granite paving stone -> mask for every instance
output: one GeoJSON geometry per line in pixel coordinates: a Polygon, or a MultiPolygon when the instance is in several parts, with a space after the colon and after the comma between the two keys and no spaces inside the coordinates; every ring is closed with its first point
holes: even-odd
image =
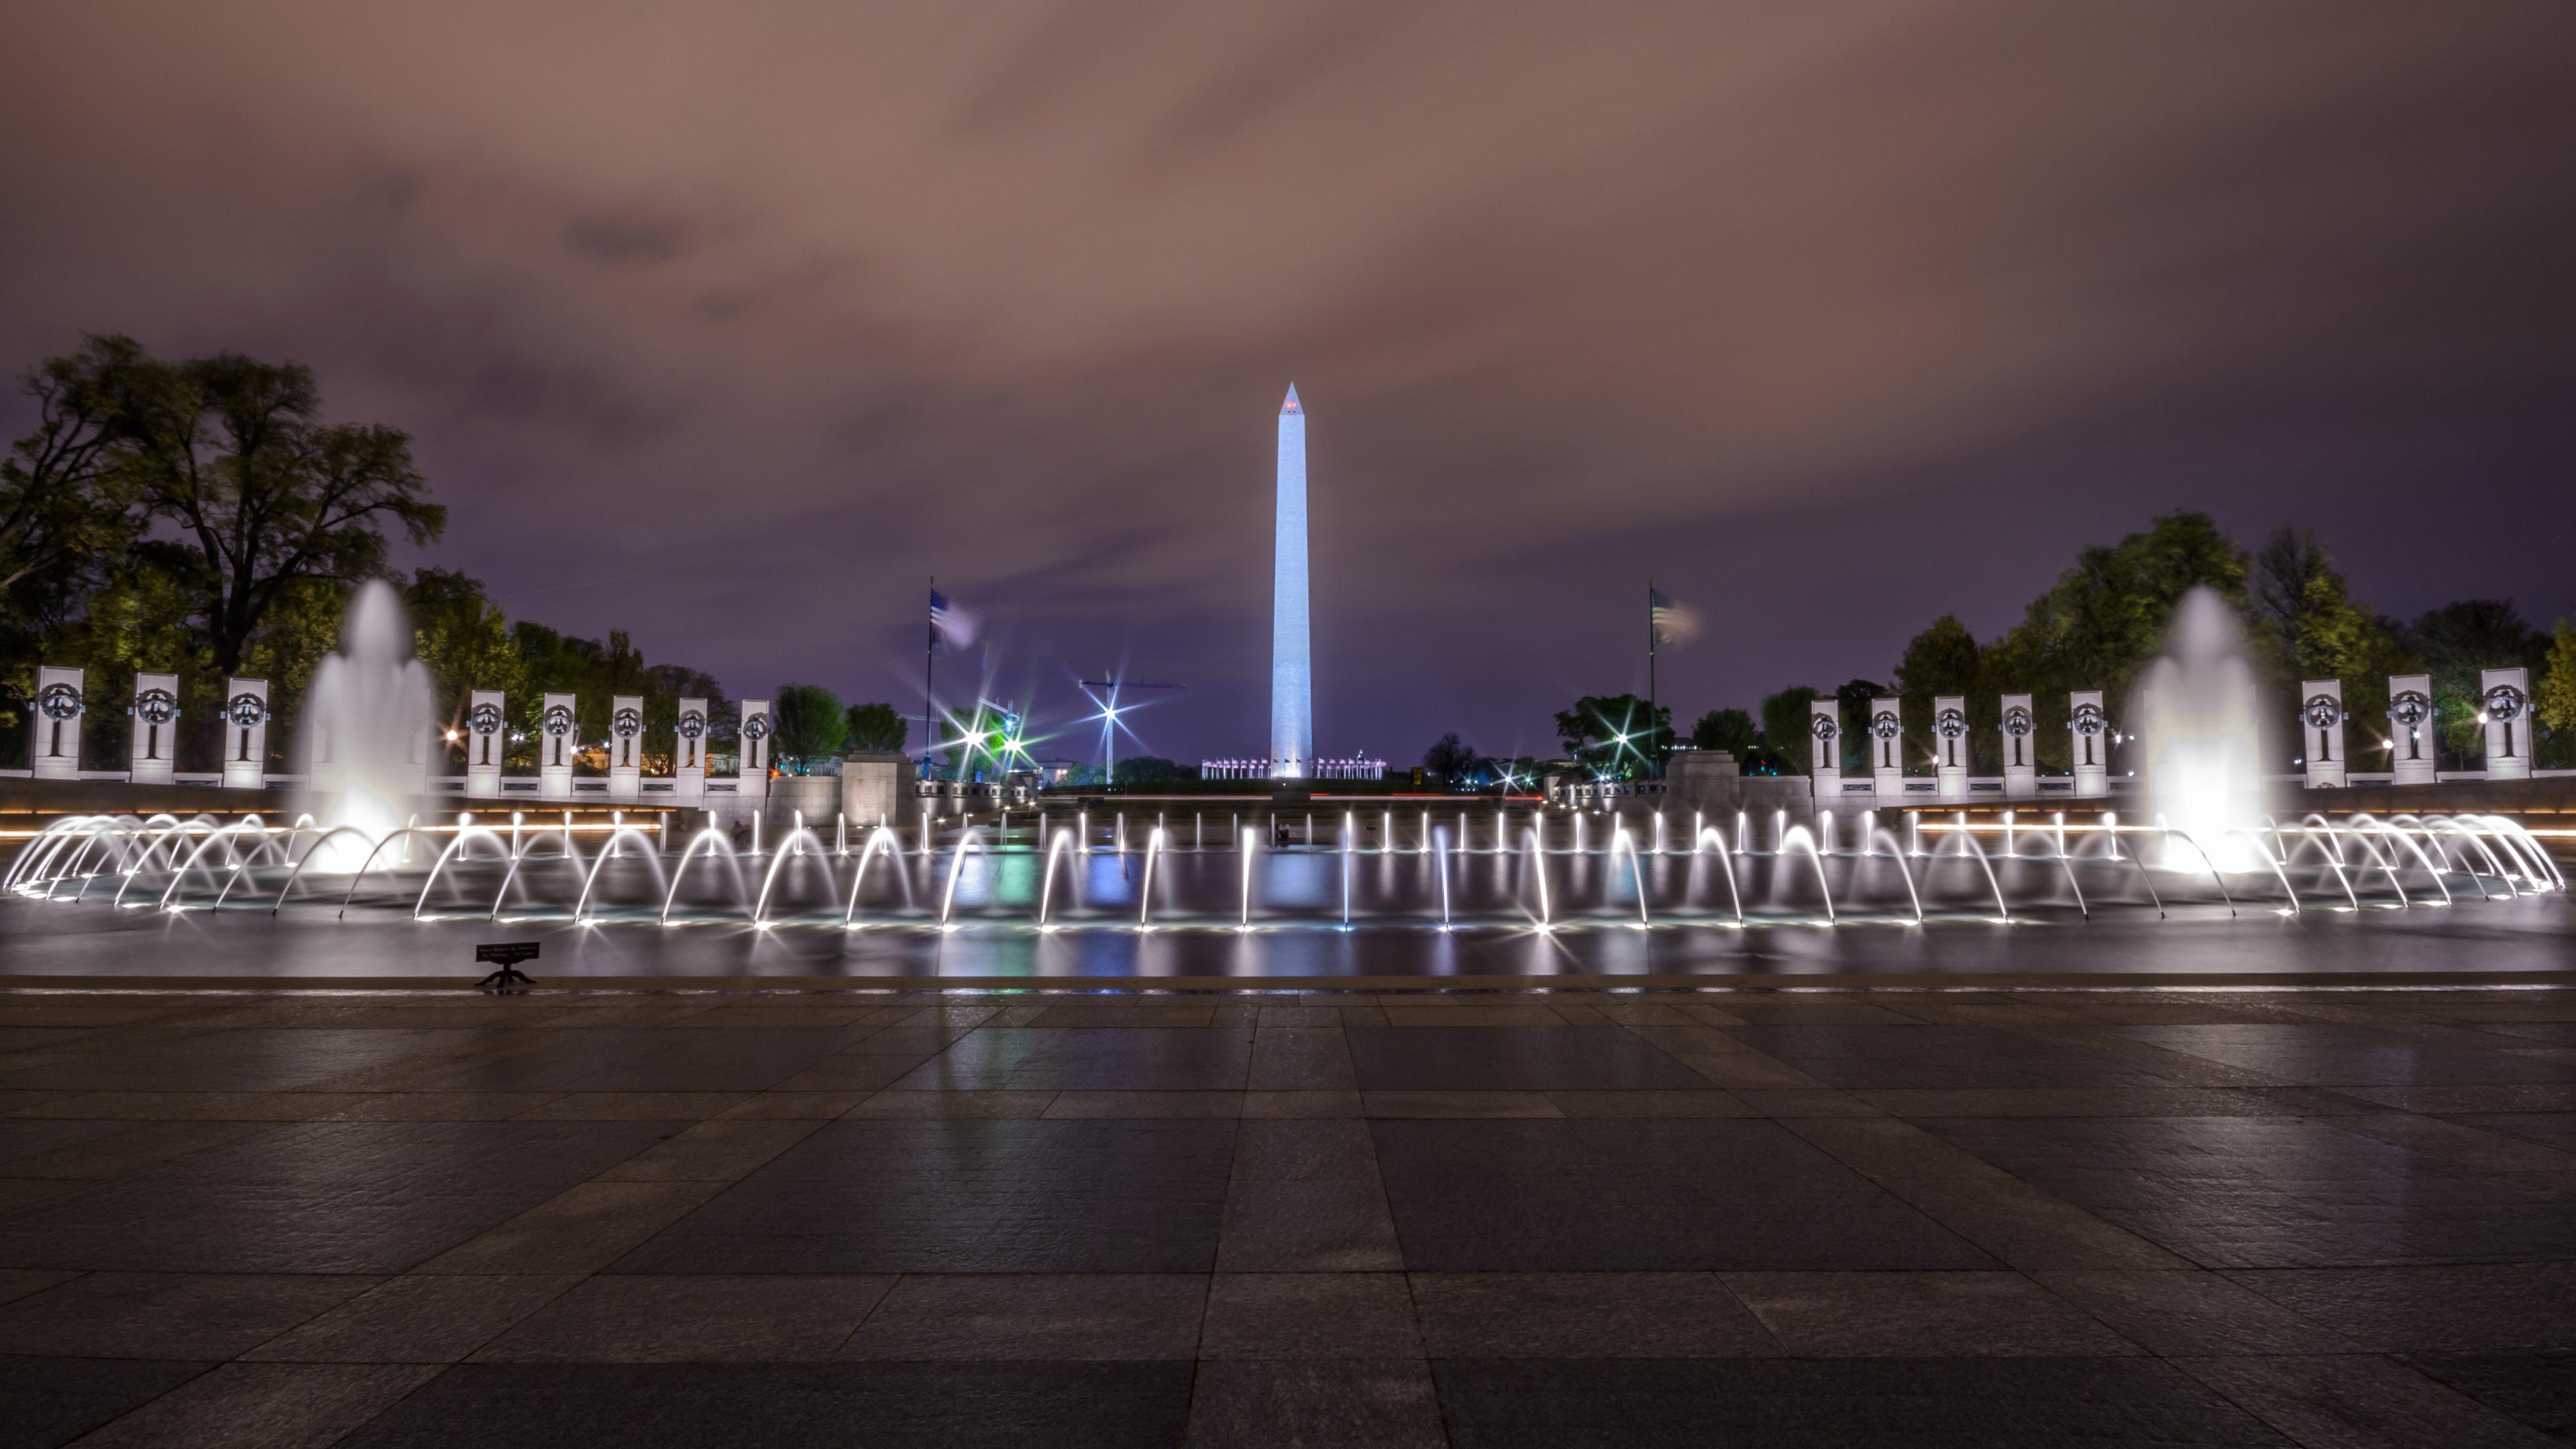
{"type": "Polygon", "coordinates": [[[150,1449],[154,1446],[186,1445],[193,1449],[327,1449],[441,1372],[429,1365],[238,1363],[223,1364],[117,1419],[79,1441],[89,1449],[150,1449]]]}
{"type": "Polygon", "coordinates": [[[622,1272],[1206,1271],[1212,1267],[1236,1125],[1232,1120],[1021,1120],[843,1121],[827,1125],[637,1249],[619,1266],[622,1272]]]}
{"type": "MultiPolygon", "coordinates": [[[[420,993],[0,994],[0,1449],[23,1444],[824,1445],[2542,1444],[2576,1436],[2576,991],[1973,989],[1632,991],[1604,976],[1541,992],[1475,984],[1497,946],[1457,940],[1460,974],[1426,990],[877,991],[420,993]]],[[[1808,942],[1725,939],[1727,971],[1808,942]]],[[[892,938],[858,932],[846,946],[857,969],[892,938]]]]}
{"type": "Polygon", "coordinates": [[[839,1362],[824,1364],[467,1364],[450,1369],[341,1442],[345,1449],[455,1449],[459,1444],[544,1445],[565,1449],[704,1449],[709,1445],[755,1443],[780,1449],[837,1449],[858,1439],[873,1449],[1019,1449],[1036,1442],[1080,1449],[1180,1443],[1190,1421],[1192,1364],[1181,1362],[839,1362]]]}

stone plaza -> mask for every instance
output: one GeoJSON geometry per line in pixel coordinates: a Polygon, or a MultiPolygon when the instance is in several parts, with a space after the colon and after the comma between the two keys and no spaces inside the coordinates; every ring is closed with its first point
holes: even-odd
{"type": "Polygon", "coordinates": [[[462,1445],[1927,1443],[2550,1444],[2576,1424],[2576,993],[2560,990],[2028,990],[1966,982],[1949,991],[1206,993],[90,994],[0,997],[0,1375],[8,1444],[462,1445]]]}

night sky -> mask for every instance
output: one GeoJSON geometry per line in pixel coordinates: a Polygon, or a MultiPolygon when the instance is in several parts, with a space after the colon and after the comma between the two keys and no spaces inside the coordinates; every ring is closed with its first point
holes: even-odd
{"type": "Polygon", "coordinates": [[[1437,5],[1424,3],[973,5],[137,4],[19,0],[0,15],[0,365],[17,372],[90,330],[129,332],[166,355],[229,348],[314,363],[332,416],[405,427],[452,520],[428,561],[481,575],[510,612],[582,634],[626,627],[649,658],[701,666],[748,694],[793,678],[917,711],[925,577],[986,618],[993,689],[1062,717],[1104,666],[1191,687],[1138,719],[1146,749],[1184,759],[1265,746],[1272,419],[1291,379],[1310,411],[1318,746],[1411,760],[1443,729],[1494,752],[1549,750],[1549,715],[1579,693],[1642,688],[1646,575],[1709,617],[1706,634],[1663,660],[1662,693],[1684,719],[1791,684],[1883,674],[1907,636],[1944,610],[1996,634],[2074,553],[2179,507],[2209,510],[2247,544],[2284,520],[2315,528],[2371,606],[2401,616],[2460,595],[2506,595],[2542,624],[2576,604],[2576,5],[2535,3],[1437,5]]]}

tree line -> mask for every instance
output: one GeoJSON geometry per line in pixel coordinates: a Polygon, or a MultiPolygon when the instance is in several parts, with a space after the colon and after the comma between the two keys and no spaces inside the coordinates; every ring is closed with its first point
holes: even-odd
{"type": "MultiPolygon", "coordinates": [[[[585,737],[604,736],[613,694],[645,699],[647,768],[664,768],[681,697],[708,699],[711,744],[730,750],[739,711],[713,676],[684,665],[648,662],[623,630],[592,640],[507,616],[481,581],[459,571],[426,566],[406,575],[390,566],[394,541],[427,546],[442,537],[448,515],[413,462],[410,437],[390,426],[325,418],[313,369],[226,353],[175,361],[154,358],[129,337],[89,336],[75,352],[45,360],[22,381],[33,422],[0,462],[0,759],[24,760],[38,664],[85,669],[84,759],[103,769],[121,766],[130,743],[125,711],[137,672],[174,672],[181,678],[180,768],[211,769],[219,756],[223,682],[232,675],[269,680],[273,713],[288,727],[270,732],[272,766],[283,766],[315,666],[336,647],[351,587],[381,577],[399,588],[445,724],[456,731],[473,689],[502,690],[508,698],[507,764],[534,769],[541,694],[572,693],[585,737]]],[[[801,730],[799,762],[835,751],[853,735],[885,739],[890,705],[843,711],[834,700],[831,739],[801,730]]]]}
{"type": "Polygon", "coordinates": [[[2523,666],[2532,674],[2536,760],[2544,769],[2576,765],[2576,622],[2561,620],[2552,633],[2533,627],[2506,599],[2457,600],[2401,622],[2352,599],[2348,581],[2312,534],[2284,526],[2250,552],[2236,545],[2204,514],[2180,511],[2108,546],[2090,546],[2001,636],[1982,642],[1954,615],[1943,615],[1909,640],[1888,675],[1827,688],[1794,685],[1763,698],[1757,719],[1740,709],[1711,711],[1691,731],[1694,746],[1734,749],[1752,768],[1788,774],[1808,770],[1810,704],[1824,697],[1837,701],[1843,723],[1843,769],[1865,770],[1867,745],[1859,727],[1873,698],[1895,695],[1903,701],[1904,759],[1927,768],[1933,756],[1931,699],[1941,694],[1967,697],[1974,771],[2001,773],[2000,697],[2007,692],[2033,695],[2037,763],[2046,772],[2069,768],[2068,693],[2102,689],[2116,731],[2140,672],[2161,652],[2174,607],[2190,588],[2212,587],[2245,619],[2248,655],[2262,690],[2266,770],[2287,772],[2296,754],[2292,727],[2303,679],[2341,680],[2355,769],[2385,768],[2389,675],[2430,673],[2443,768],[2472,768],[2483,756],[2479,675],[2482,669],[2523,666]]]}

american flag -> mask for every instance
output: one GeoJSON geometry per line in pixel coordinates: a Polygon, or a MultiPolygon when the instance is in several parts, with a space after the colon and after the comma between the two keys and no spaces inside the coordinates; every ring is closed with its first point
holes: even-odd
{"type": "Polygon", "coordinates": [[[1665,592],[1649,587],[1650,621],[1655,643],[1661,646],[1685,642],[1697,632],[1699,620],[1692,611],[1678,604],[1665,592]]]}
{"type": "Polygon", "coordinates": [[[955,608],[945,596],[934,588],[930,592],[929,623],[935,639],[960,648],[972,645],[977,631],[974,617],[962,610],[955,608]]]}

